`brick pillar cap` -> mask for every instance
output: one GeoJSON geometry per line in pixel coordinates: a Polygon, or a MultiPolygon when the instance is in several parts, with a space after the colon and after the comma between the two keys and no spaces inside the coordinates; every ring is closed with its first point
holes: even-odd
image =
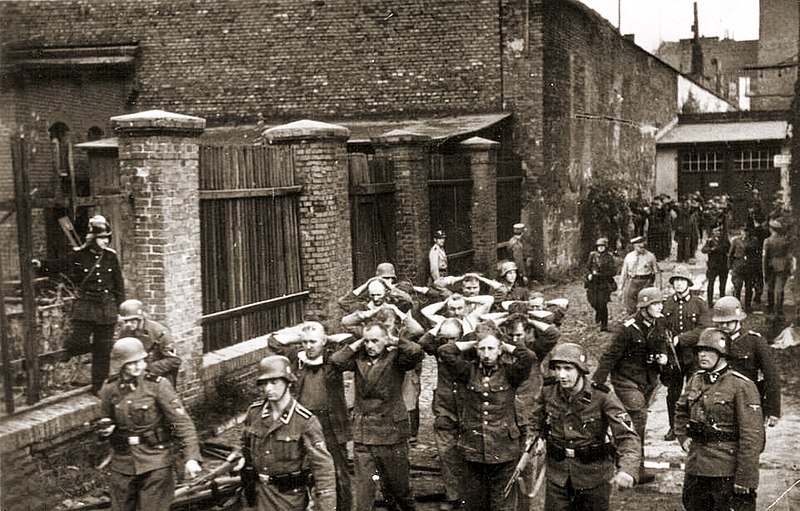
{"type": "Polygon", "coordinates": [[[262,132],[261,137],[269,143],[303,140],[339,139],[346,140],[350,137],[350,130],[342,126],[310,120],[301,120],[267,129],[262,132]]]}
{"type": "Polygon", "coordinates": [[[110,118],[113,129],[117,132],[132,136],[160,134],[165,135],[198,135],[204,131],[206,123],[204,118],[186,115],[160,110],[151,110],[131,114],[116,116],[110,118]]]}
{"type": "Polygon", "coordinates": [[[400,129],[396,129],[382,134],[372,139],[373,143],[386,145],[391,144],[422,144],[432,141],[430,136],[400,129]]]}
{"type": "Polygon", "coordinates": [[[491,140],[480,137],[472,137],[463,141],[459,144],[462,149],[476,151],[491,150],[499,147],[500,143],[496,141],[491,140]]]}

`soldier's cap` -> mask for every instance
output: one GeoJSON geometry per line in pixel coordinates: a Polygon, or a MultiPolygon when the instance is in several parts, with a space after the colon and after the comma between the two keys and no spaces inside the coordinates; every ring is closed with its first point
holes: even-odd
{"type": "Polygon", "coordinates": [[[523,223],[516,223],[513,225],[513,229],[516,231],[520,231],[524,230],[525,226],[525,224],[523,223]]]}
{"type": "Polygon", "coordinates": [[[433,235],[433,238],[446,238],[446,235],[444,231],[445,230],[439,229],[435,231],[433,235]]]}
{"type": "Polygon", "coordinates": [[[596,240],[595,246],[605,246],[607,247],[609,243],[609,241],[607,238],[603,237],[600,238],[596,240]]]}
{"type": "Polygon", "coordinates": [[[630,243],[633,244],[635,244],[644,243],[646,239],[644,236],[638,236],[631,239],[630,238],[630,243]]]}

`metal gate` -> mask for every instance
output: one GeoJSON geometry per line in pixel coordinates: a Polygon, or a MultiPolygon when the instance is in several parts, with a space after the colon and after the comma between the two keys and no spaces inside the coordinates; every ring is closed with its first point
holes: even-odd
{"type": "Polygon", "coordinates": [[[393,162],[389,159],[358,153],[349,154],[349,166],[350,188],[352,255],[354,286],[361,284],[374,275],[376,266],[382,262],[395,262],[396,248],[395,207],[394,196],[395,190],[393,162]]]}

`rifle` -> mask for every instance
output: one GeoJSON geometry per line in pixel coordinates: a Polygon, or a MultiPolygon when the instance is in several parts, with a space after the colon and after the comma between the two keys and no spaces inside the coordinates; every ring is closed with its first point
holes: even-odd
{"type": "Polygon", "coordinates": [[[235,456],[230,457],[231,459],[225,462],[206,474],[192,481],[188,484],[177,489],[174,494],[174,498],[179,498],[189,493],[192,489],[202,485],[204,485],[214,480],[218,476],[229,471],[238,463],[242,456],[242,455],[234,452],[235,456]]]}
{"type": "Polygon", "coordinates": [[[516,466],[511,476],[503,489],[503,497],[507,499],[515,482],[519,479],[522,472],[528,463],[531,457],[531,451],[538,441],[540,437],[538,435],[532,439],[528,438],[525,443],[525,446],[519,461],[516,466]]]}
{"type": "Polygon", "coordinates": [[[675,366],[678,372],[682,374],[682,369],[679,357],[674,345],[673,340],[673,335],[671,331],[667,329],[666,331],[667,339],[667,344],[670,350],[670,353],[673,358],[675,362],[675,366]]]}

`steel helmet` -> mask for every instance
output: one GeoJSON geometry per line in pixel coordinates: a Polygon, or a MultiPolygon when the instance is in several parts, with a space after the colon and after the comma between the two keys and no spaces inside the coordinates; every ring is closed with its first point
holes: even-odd
{"type": "Polygon", "coordinates": [[[110,355],[110,362],[109,375],[112,376],[118,374],[124,365],[131,362],[135,362],[147,358],[148,354],[140,340],[133,337],[122,337],[113,344],[110,355]]]}
{"type": "Polygon", "coordinates": [[[741,303],[737,298],[730,296],[726,296],[720,298],[714,303],[712,321],[717,322],[740,321],[746,318],[746,314],[742,310],[741,303]]]}
{"type": "Polygon", "coordinates": [[[604,246],[608,247],[609,243],[609,241],[607,238],[603,237],[600,238],[596,240],[595,246],[604,246]]]}
{"type": "Polygon", "coordinates": [[[717,328],[705,328],[701,334],[697,343],[693,348],[695,352],[699,351],[704,348],[714,350],[723,356],[727,356],[729,352],[729,347],[730,343],[728,334],[717,328]]]}
{"type": "Polygon", "coordinates": [[[555,369],[555,362],[564,362],[572,364],[578,368],[578,370],[585,374],[589,374],[589,369],[587,365],[587,357],[584,349],[581,345],[574,343],[562,343],[555,346],[550,356],[549,366],[550,370],[555,369]]]}
{"type": "Polygon", "coordinates": [[[272,355],[264,358],[260,361],[259,368],[261,372],[257,379],[257,383],[263,383],[266,379],[282,378],[292,383],[296,382],[297,378],[292,371],[290,362],[287,357],[279,355],[272,355]]]}
{"type": "Polygon", "coordinates": [[[669,279],[670,284],[672,284],[673,280],[678,278],[688,280],[689,286],[693,286],[693,281],[690,273],[687,267],[683,265],[677,265],[669,279]]]}
{"type": "Polygon", "coordinates": [[[658,288],[654,287],[643,288],[638,294],[637,299],[637,308],[643,308],[648,306],[654,303],[662,303],[664,300],[662,292],[658,288]]]}
{"type": "Polygon", "coordinates": [[[119,307],[119,320],[123,321],[131,319],[144,319],[144,306],[142,302],[136,299],[128,299],[121,303],[119,307]]]}
{"type": "Polygon", "coordinates": [[[374,274],[378,277],[391,278],[396,278],[396,274],[394,265],[388,262],[384,262],[379,264],[376,268],[376,273],[374,274]]]}
{"type": "Polygon", "coordinates": [[[511,261],[504,261],[500,266],[500,275],[501,277],[505,275],[507,273],[511,271],[517,271],[518,269],[517,265],[515,262],[511,261]]]}

